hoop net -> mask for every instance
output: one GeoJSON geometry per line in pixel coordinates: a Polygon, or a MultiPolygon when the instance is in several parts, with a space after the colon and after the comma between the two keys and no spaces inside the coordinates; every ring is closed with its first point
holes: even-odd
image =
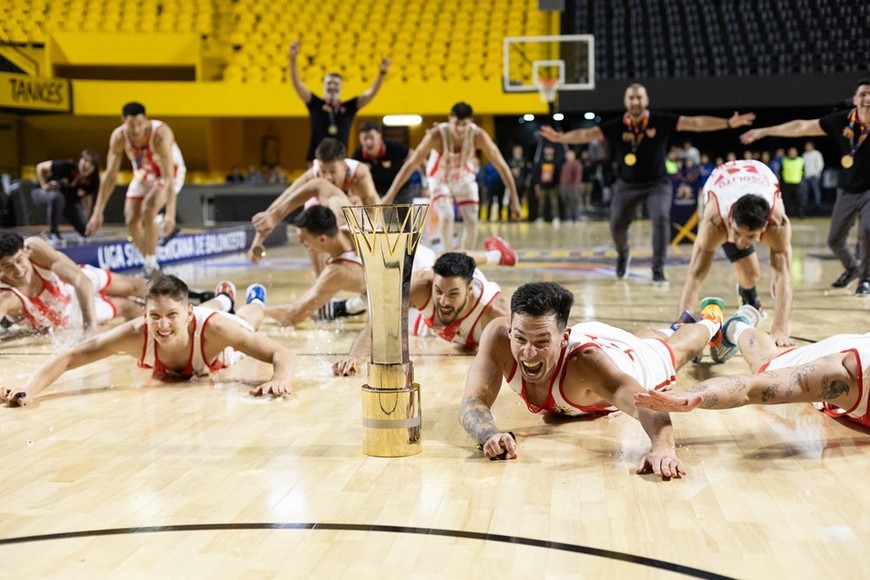
{"type": "Polygon", "coordinates": [[[558,77],[540,77],[536,79],[535,83],[542,101],[546,103],[554,103],[558,89],[562,83],[558,77]]]}

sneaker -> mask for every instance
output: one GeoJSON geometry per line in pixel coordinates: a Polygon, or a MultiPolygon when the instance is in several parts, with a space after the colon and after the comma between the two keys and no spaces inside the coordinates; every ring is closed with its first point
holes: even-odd
{"type": "Polygon", "coordinates": [[[856,290],[855,295],[870,295],[870,279],[863,279],[859,284],[856,290]]]}
{"type": "Polygon", "coordinates": [[[334,320],[336,319],[351,316],[347,311],[347,300],[336,300],[334,299],[318,309],[317,318],[321,320],[334,320]]]}
{"type": "Polygon", "coordinates": [[[652,281],[657,284],[664,284],[668,282],[664,274],[662,269],[657,269],[653,269],[652,277],[652,281]]]}
{"type": "Polygon", "coordinates": [[[709,320],[720,324],[720,328],[712,338],[708,344],[712,347],[718,346],[723,339],[721,326],[724,320],[724,300],[717,297],[707,297],[702,299],[700,313],[702,319],[709,320]]]}
{"type": "Polygon", "coordinates": [[[743,305],[740,309],[725,322],[721,329],[722,341],[719,345],[711,347],[710,351],[711,357],[715,363],[720,363],[725,362],[733,356],[737,350],[737,345],[727,339],[727,328],[733,323],[738,322],[743,322],[752,327],[757,327],[760,320],[761,316],[757,309],[749,305],[743,305]]]}
{"type": "Polygon", "coordinates": [[[236,295],[236,287],[232,282],[228,281],[220,281],[216,286],[214,291],[216,296],[223,294],[227,296],[231,301],[234,306],[236,295]]]}
{"type": "Polygon", "coordinates": [[[845,270],[836,281],[832,283],[831,287],[836,288],[843,288],[847,286],[850,282],[858,277],[858,268],[850,268],[845,270]]]}
{"type": "Polygon", "coordinates": [[[498,236],[491,236],[484,241],[484,248],[488,250],[494,250],[500,252],[501,256],[499,264],[506,266],[514,266],[517,262],[517,252],[509,246],[506,240],[498,236]]]}
{"type": "Polygon", "coordinates": [[[260,301],[265,306],[267,292],[265,287],[261,284],[256,283],[248,286],[246,290],[246,304],[249,304],[256,300],[260,301]]]}
{"type": "Polygon", "coordinates": [[[681,326],[687,324],[692,324],[697,322],[699,320],[689,311],[683,311],[676,321],[671,324],[670,327],[672,330],[676,330],[681,326]]]}
{"type": "Polygon", "coordinates": [[[630,265],[631,261],[631,254],[629,250],[625,252],[620,252],[618,253],[616,269],[616,276],[619,278],[623,278],[626,274],[630,265]]]}

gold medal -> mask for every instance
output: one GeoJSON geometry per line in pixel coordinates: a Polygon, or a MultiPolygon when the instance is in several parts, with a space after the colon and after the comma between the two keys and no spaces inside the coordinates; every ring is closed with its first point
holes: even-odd
{"type": "Polygon", "coordinates": [[[637,161],[637,156],[633,153],[627,153],[624,157],[624,161],[625,165],[630,166],[630,167],[635,165],[637,161]]]}
{"type": "Polygon", "coordinates": [[[252,248],[251,252],[254,257],[258,259],[262,259],[266,254],[265,248],[261,245],[257,245],[252,248]]]}
{"type": "Polygon", "coordinates": [[[328,128],[328,133],[331,135],[335,135],[338,133],[338,129],[336,125],[330,125],[328,128]]]}
{"type": "Polygon", "coordinates": [[[841,163],[842,167],[847,169],[851,167],[854,163],[854,158],[850,155],[846,154],[848,155],[843,155],[841,159],[841,163]]]}

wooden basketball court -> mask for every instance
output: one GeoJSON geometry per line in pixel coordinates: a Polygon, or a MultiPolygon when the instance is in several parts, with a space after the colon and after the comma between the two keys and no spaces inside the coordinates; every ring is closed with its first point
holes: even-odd
{"type": "MultiPolygon", "coordinates": [[[[268,322],[260,329],[299,353],[293,396],[285,400],[252,399],[247,393],[249,385],[270,375],[266,366],[249,359],[208,381],[171,385],[154,384],[131,358],[119,357],[69,373],[26,409],[0,408],[0,576],[12,578],[143,577],[292,578],[530,578],[534,577],[657,578],[686,575],[704,578],[866,577],[870,502],[863,478],[870,465],[870,432],[830,419],[807,404],[674,415],[679,455],[690,473],[681,480],[664,481],[632,473],[649,445],[639,423],[619,413],[590,420],[547,421],[528,412],[519,397],[504,388],[494,408],[498,425],[517,434],[520,458],[509,462],[485,461],[458,422],[458,407],[470,358],[435,338],[412,338],[410,345],[423,405],[423,453],[399,460],[367,457],[361,454],[360,387],[366,377],[334,378],[329,366],[349,345],[364,321],[355,319],[284,328],[268,322]]],[[[601,221],[557,226],[532,224],[486,225],[483,233],[500,233],[520,251],[519,267],[485,269],[508,293],[527,280],[553,280],[575,292],[574,320],[598,320],[631,330],[666,326],[674,317],[691,247],[671,249],[667,288],[650,283],[648,222],[632,226],[634,257],[630,278],[617,281],[607,225],[601,221]]],[[[837,333],[870,331],[870,300],[828,286],[842,271],[825,246],[828,220],[795,221],[794,304],[791,332],[801,344],[837,333]]],[[[242,288],[255,280],[266,284],[273,305],[299,295],[311,281],[306,255],[297,244],[271,251],[263,267],[251,267],[238,255],[169,268],[194,286],[207,287],[226,277],[242,288]]],[[[65,337],[17,337],[0,334],[2,383],[19,384],[65,337]]],[[[724,296],[730,312],[738,306],[730,265],[723,258],[715,263],[703,294],[724,296]]],[[[747,371],[742,357],[721,365],[689,365],[680,374],[682,388],[706,376],[747,371]]],[[[759,288],[763,303],[772,308],[766,273],[759,288]]]]}

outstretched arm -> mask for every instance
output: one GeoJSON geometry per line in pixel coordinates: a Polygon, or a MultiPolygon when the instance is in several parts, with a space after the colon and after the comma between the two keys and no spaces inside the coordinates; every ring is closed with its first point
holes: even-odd
{"type": "Polygon", "coordinates": [[[755,113],[747,113],[742,115],[735,111],[730,118],[723,118],[708,116],[681,116],[678,121],[676,127],[677,131],[703,132],[716,131],[730,129],[751,125],[754,121],[755,117],[755,113]]]}
{"type": "Polygon", "coordinates": [[[114,191],[121,162],[124,152],[123,127],[118,127],[111,134],[106,164],[106,170],[103,176],[91,216],[86,228],[86,235],[91,236],[102,227],[104,211],[109,199],[114,191]]]}
{"type": "Polygon", "coordinates": [[[692,311],[697,307],[700,289],[710,270],[716,249],[720,245],[725,242],[727,237],[724,232],[712,222],[711,217],[716,211],[712,204],[708,204],[701,222],[698,235],[693,245],[690,263],[684,284],[680,295],[679,311],[692,311]]]}
{"type": "Polygon", "coordinates": [[[297,60],[301,42],[297,40],[291,43],[288,50],[291,81],[300,99],[307,105],[311,100],[312,96],[311,92],[302,81],[299,73],[297,60]]]}
{"type": "Polygon", "coordinates": [[[269,380],[250,391],[250,395],[259,396],[271,394],[280,397],[290,395],[292,391],[291,386],[295,364],[295,354],[263,334],[256,332],[252,332],[240,326],[234,321],[222,316],[215,316],[212,323],[206,327],[206,341],[216,341],[219,345],[229,346],[256,359],[273,365],[273,375],[269,380]]]}
{"type": "Polygon", "coordinates": [[[383,58],[381,61],[378,75],[370,88],[358,97],[357,105],[358,109],[363,107],[372,101],[378,92],[389,69],[391,61],[387,58],[383,58]]]}
{"type": "Polygon", "coordinates": [[[460,422],[471,437],[482,447],[485,457],[492,459],[503,457],[507,459],[514,459],[518,456],[516,443],[510,433],[500,431],[496,425],[491,409],[498,395],[503,378],[503,366],[510,355],[510,346],[507,331],[507,318],[493,322],[485,329],[478,352],[468,372],[465,390],[460,407],[460,422]]]}
{"type": "Polygon", "coordinates": [[[334,363],[332,368],[334,376],[353,376],[359,373],[362,363],[371,351],[371,334],[372,330],[371,321],[370,317],[365,326],[353,341],[349,354],[345,357],[340,359],[334,363]]]}
{"type": "Polygon", "coordinates": [[[346,274],[341,271],[342,266],[332,264],[326,266],[310,289],[305,292],[302,296],[287,306],[267,307],[266,313],[284,325],[296,325],[308,319],[322,306],[328,303],[336,293],[345,288],[346,274]]]}
{"type": "Polygon", "coordinates": [[[166,190],[166,198],[165,213],[163,225],[163,235],[170,235],[176,224],[177,193],[175,189],[175,165],[173,157],[174,134],[167,124],[162,124],[156,134],[155,147],[161,172],[161,178],[163,186],[166,190]]]}
{"type": "Polygon", "coordinates": [[[822,129],[819,118],[810,120],[795,120],[773,126],[749,130],[741,135],[740,139],[743,144],[747,145],[766,137],[789,137],[812,136],[823,136],[827,134],[822,129]]]}
{"type": "Polygon", "coordinates": [[[0,401],[5,402],[11,406],[25,406],[30,404],[35,396],[58,379],[65,372],[108,357],[119,352],[134,353],[142,351],[142,329],[144,322],[140,319],[125,323],[110,330],[92,337],[72,348],[50,358],[38,368],[21,388],[5,387],[0,388],[0,401]]]}
{"type": "Polygon", "coordinates": [[[542,126],[540,130],[540,135],[551,142],[573,144],[583,144],[598,140],[604,139],[604,134],[598,126],[582,129],[577,129],[564,133],[556,130],[548,126],[542,126]]]}
{"type": "Polygon", "coordinates": [[[441,139],[440,132],[436,130],[429,130],[416,148],[401,167],[394,180],[387,192],[381,199],[381,204],[391,204],[402,187],[407,182],[411,175],[420,165],[424,164],[426,157],[432,148],[441,146],[441,139]]]}
{"type": "Polygon", "coordinates": [[[791,231],[790,224],[787,220],[784,224],[770,227],[767,232],[766,239],[770,246],[770,259],[772,284],[775,291],[775,307],[771,329],[771,335],[778,347],[794,346],[794,342],[789,336],[789,323],[793,297],[793,292],[791,272],[792,251],[791,246],[791,231]]]}
{"type": "Polygon", "coordinates": [[[735,375],[711,378],[695,385],[688,391],[658,392],[654,391],[635,394],[634,398],[636,406],[660,412],[688,412],[696,408],[722,410],[753,404],[777,404],[825,401],[845,409],[852,408],[860,395],[860,387],[857,377],[857,365],[854,353],[846,352],[825,356],[803,365],[748,375],[735,375]]]}
{"type": "Polygon", "coordinates": [[[511,213],[514,218],[518,220],[521,218],[521,206],[517,190],[516,184],[509,166],[488,133],[480,129],[476,137],[487,158],[491,161],[497,170],[502,181],[508,189],[511,201],[511,213]]]}
{"type": "Polygon", "coordinates": [[[591,347],[584,350],[569,362],[570,367],[568,371],[571,376],[583,376],[596,394],[639,421],[651,440],[651,451],[645,455],[635,471],[640,474],[651,471],[657,476],[668,478],[683,476],[686,472],[676,455],[673,428],[669,415],[637,407],[634,403],[634,395],[647,391],[634,378],[621,371],[616,365],[600,348],[591,347]]]}

